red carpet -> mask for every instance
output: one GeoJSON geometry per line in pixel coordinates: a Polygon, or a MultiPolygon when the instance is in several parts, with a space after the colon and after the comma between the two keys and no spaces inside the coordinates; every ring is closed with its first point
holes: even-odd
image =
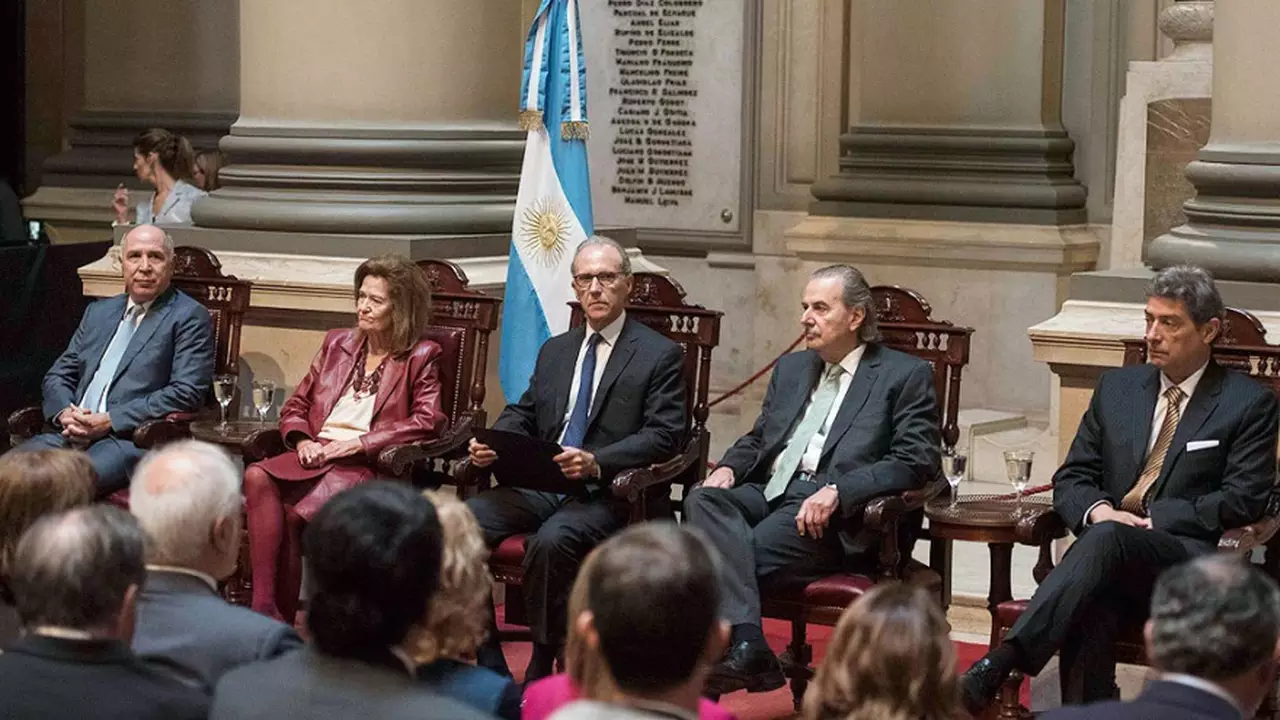
{"type": "MultiPolygon", "coordinates": [[[[739,720],[770,720],[796,717],[789,686],[773,692],[752,694],[740,692],[722,697],[720,703],[735,714],[739,720]]],[[[526,642],[504,642],[505,655],[517,681],[522,681],[524,670],[528,662],[531,646],[526,642]]],[[[790,625],[780,621],[766,620],[764,624],[765,633],[770,646],[776,653],[781,653],[789,642],[790,634],[790,625]]],[[[808,631],[808,640],[813,647],[815,666],[825,655],[826,645],[833,628],[810,624],[808,631]]],[[[955,642],[958,668],[962,671],[980,658],[986,651],[986,645],[955,642]]],[[[1029,686],[1023,683],[1023,705],[1029,704],[1029,686]]],[[[499,605],[498,611],[500,625],[503,609],[499,605]]]]}

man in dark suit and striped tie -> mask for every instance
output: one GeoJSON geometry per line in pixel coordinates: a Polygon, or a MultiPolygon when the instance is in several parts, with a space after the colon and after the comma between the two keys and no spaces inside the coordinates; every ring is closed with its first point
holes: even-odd
{"type": "Polygon", "coordinates": [[[1256,521],[1263,513],[1276,478],[1277,400],[1274,394],[1242,374],[1227,371],[1212,360],[1211,345],[1220,333],[1225,307],[1210,275],[1200,267],[1176,266],[1157,273],[1149,289],[1145,315],[1149,365],[1115,369],[1102,374],[1065,462],[1054,476],[1054,508],[1078,537],[1061,563],[1044,581],[1004,641],[966,672],[961,682],[966,705],[975,715],[995,697],[1001,684],[1014,669],[1035,675],[1060,650],[1063,704],[1077,704],[1116,697],[1114,643],[1121,628],[1144,621],[1154,582],[1163,569],[1197,555],[1212,552],[1224,531],[1256,521]]]}
{"type": "MultiPolygon", "coordinates": [[[[630,263],[623,248],[611,239],[593,235],[580,245],[573,259],[573,287],[586,317],[586,325],[548,339],[541,349],[528,388],[518,402],[507,405],[492,427],[560,444],[564,450],[555,459],[568,479],[583,481],[588,496],[579,498],[506,486],[483,492],[468,501],[491,549],[513,533],[532,533],[526,549],[523,588],[535,645],[525,677],[526,682],[550,674],[565,637],[568,595],[580,562],[595,546],[625,524],[628,508],[609,494],[609,482],[621,471],[667,460],[681,448],[687,412],[682,347],[630,317],[623,311],[632,287],[630,263]]],[[[493,637],[478,653],[481,665],[510,674],[493,637]]],[[[470,458],[477,467],[487,467],[497,459],[494,450],[472,439],[470,458]]]]}

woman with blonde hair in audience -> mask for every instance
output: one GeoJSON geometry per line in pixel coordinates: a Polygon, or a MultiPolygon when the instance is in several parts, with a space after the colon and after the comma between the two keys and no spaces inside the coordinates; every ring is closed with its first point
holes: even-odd
{"type": "Polygon", "coordinates": [[[23,533],[43,516],[90,504],[94,494],[95,474],[91,461],[84,452],[60,449],[47,449],[28,452],[12,452],[0,457],[0,650],[6,648],[16,639],[21,626],[7,586],[7,579],[14,552],[23,533]]]}
{"type": "MultiPolygon", "coordinates": [[[[541,679],[529,685],[525,691],[521,716],[522,720],[545,720],[562,706],[579,699],[596,700],[607,702],[613,700],[617,693],[606,660],[585,641],[577,623],[571,622],[568,626],[565,649],[565,672],[541,679]]],[[[568,617],[576,618],[588,609],[588,582],[598,554],[593,551],[585,560],[580,567],[568,601],[568,617]]],[[[734,714],[704,697],[699,703],[699,720],[735,720],[734,714]]]]}
{"type": "MultiPolygon", "coordinates": [[[[183,137],[161,128],[152,128],[138,135],[133,142],[134,159],[133,168],[138,179],[152,186],[155,190],[146,200],[137,204],[134,224],[192,224],[191,209],[195,201],[207,193],[192,184],[194,168],[194,152],[189,142],[183,137]]],[[[112,203],[116,225],[128,224],[130,194],[122,183],[117,187],[112,203]]]]}
{"type": "Polygon", "coordinates": [[[874,587],[845,610],[835,628],[824,659],[803,701],[803,720],[950,720],[967,717],[961,709],[955,652],[949,636],[950,628],[936,598],[921,588],[895,583],[874,587]]]}
{"type": "Polygon", "coordinates": [[[518,720],[520,716],[520,689],[511,679],[473,664],[475,651],[486,638],[493,581],[487,563],[489,553],[475,517],[465,504],[452,495],[428,490],[425,495],[435,507],[442,528],[443,548],[438,589],[429,602],[424,622],[412,629],[402,648],[417,666],[417,678],[441,694],[505,720],[518,720]]]}
{"type": "Polygon", "coordinates": [[[193,173],[194,184],[206,193],[218,189],[221,185],[219,178],[219,172],[226,163],[226,156],[220,150],[206,150],[196,153],[194,160],[193,173]]]}

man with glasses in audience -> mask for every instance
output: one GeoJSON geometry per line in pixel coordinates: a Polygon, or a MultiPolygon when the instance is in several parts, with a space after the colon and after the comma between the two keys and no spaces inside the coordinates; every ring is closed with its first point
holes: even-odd
{"type": "MultiPolygon", "coordinates": [[[[572,265],[573,288],[587,320],[585,325],[545,341],[528,387],[518,402],[507,405],[492,427],[556,443],[564,449],[554,459],[567,478],[584,483],[586,494],[578,497],[506,487],[485,491],[468,501],[491,549],[513,534],[530,533],[526,551],[523,589],[535,645],[525,676],[526,683],[551,674],[565,636],[568,593],[581,561],[595,546],[625,524],[629,508],[609,493],[609,484],[617,473],[668,459],[682,446],[686,416],[686,396],[682,372],[683,354],[681,346],[626,315],[625,306],[632,288],[630,261],[621,245],[607,237],[591,236],[577,248],[572,265]]],[[[477,655],[482,665],[510,676],[497,639],[493,635],[477,655]]],[[[498,458],[495,450],[472,438],[469,455],[474,467],[490,467],[498,458]]]]}

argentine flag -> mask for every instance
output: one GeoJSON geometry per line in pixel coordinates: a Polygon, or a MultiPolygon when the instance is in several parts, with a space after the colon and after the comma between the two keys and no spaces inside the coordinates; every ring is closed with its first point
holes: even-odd
{"type": "Polygon", "coordinates": [[[542,0],[529,32],[525,49],[520,124],[528,133],[514,217],[503,313],[499,375],[506,401],[515,402],[528,386],[540,347],[550,337],[568,330],[570,313],[567,303],[575,298],[570,285],[572,252],[593,230],[587,155],[586,75],[577,0],[542,0]]]}

